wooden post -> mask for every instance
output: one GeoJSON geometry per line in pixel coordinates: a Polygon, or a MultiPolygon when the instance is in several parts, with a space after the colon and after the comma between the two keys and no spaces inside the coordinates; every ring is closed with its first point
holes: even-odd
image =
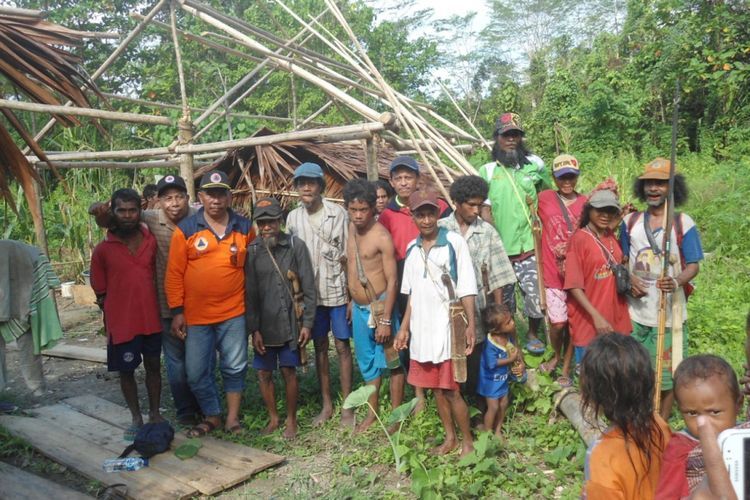
{"type": "MultiPolygon", "coordinates": [[[[185,180],[188,194],[191,200],[196,200],[196,196],[193,169],[193,154],[189,152],[180,154],[180,175],[185,180]]],[[[182,118],[178,124],[179,129],[178,134],[179,144],[191,145],[193,141],[193,126],[189,118],[182,118]]]]}
{"type": "Polygon", "coordinates": [[[370,181],[377,181],[379,178],[377,155],[378,151],[378,143],[380,139],[379,134],[374,134],[373,137],[366,139],[366,152],[367,174],[367,179],[370,181]]]}
{"type": "Polygon", "coordinates": [[[36,200],[36,210],[38,213],[39,217],[32,217],[34,224],[36,238],[37,244],[48,257],[49,255],[48,244],[44,225],[43,206],[43,195],[41,186],[37,180],[32,179],[32,182],[34,193],[36,200]]]}

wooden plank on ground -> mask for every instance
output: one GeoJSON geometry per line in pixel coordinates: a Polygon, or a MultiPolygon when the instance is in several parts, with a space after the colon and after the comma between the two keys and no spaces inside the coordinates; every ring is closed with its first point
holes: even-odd
{"type": "Polygon", "coordinates": [[[71,344],[60,343],[50,349],[42,351],[42,354],[46,356],[87,361],[101,363],[107,363],[107,349],[70,345],[71,344]]]}
{"type": "MultiPolygon", "coordinates": [[[[205,437],[200,439],[203,445],[198,454],[224,466],[246,471],[251,475],[280,463],[286,459],[282,456],[230,442],[209,437],[205,437]]],[[[124,430],[131,423],[129,412],[123,407],[93,395],[81,395],[61,401],[85,414],[109,423],[124,430]]],[[[185,435],[177,432],[173,446],[178,446],[187,439],[185,435]]]]}
{"type": "Polygon", "coordinates": [[[0,461],[0,485],[2,485],[2,491],[0,497],[16,500],[47,500],[51,499],[60,500],[85,500],[93,498],[84,494],[25,471],[0,461]]]}
{"type": "MultiPolygon", "coordinates": [[[[149,468],[163,473],[189,485],[205,495],[212,495],[249,478],[253,474],[245,468],[241,469],[231,468],[213,461],[199,454],[192,458],[184,461],[176,457],[173,452],[169,451],[152,457],[149,461],[149,468]]],[[[57,404],[32,410],[31,411],[51,425],[82,438],[89,440],[108,450],[114,456],[118,456],[127,445],[122,441],[122,431],[110,424],[83,414],[66,405],[57,404]]],[[[177,445],[173,441],[173,448],[177,445]]]]}
{"type": "Polygon", "coordinates": [[[111,452],[90,441],[69,433],[64,429],[49,425],[45,420],[38,418],[0,415],[0,424],[12,434],[24,439],[44,455],[108,486],[120,483],[127,484],[129,498],[140,499],[144,498],[155,499],[181,499],[193,496],[198,493],[196,489],[154,470],[147,468],[132,472],[122,472],[106,473],[102,468],[102,462],[114,456],[111,452]]]}

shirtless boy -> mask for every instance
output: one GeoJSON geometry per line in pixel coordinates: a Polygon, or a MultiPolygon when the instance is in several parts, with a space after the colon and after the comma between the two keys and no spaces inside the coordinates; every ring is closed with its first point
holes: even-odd
{"type": "MultiPolygon", "coordinates": [[[[403,400],[405,378],[403,369],[395,358],[396,367],[386,361],[385,346],[392,342],[392,331],[399,327],[394,309],[397,293],[397,274],[394,248],[390,233],[375,220],[376,190],[374,185],[362,179],[356,179],[348,182],[344,189],[344,199],[351,224],[347,240],[347,281],[352,300],[352,318],[355,354],[362,376],[366,383],[376,388],[370,399],[371,408],[378,408],[378,397],[383,370],[390,367],[391,377],[390,391],[392,407],[397,408],[403,400]],[[383,303],[382,313],[373,318],[371,307],[374,301],[383,303]]],[[[375,414],[370,410],[365,420],[356,427],[357,432],[365,431],[375,420],[375,414]]]]}

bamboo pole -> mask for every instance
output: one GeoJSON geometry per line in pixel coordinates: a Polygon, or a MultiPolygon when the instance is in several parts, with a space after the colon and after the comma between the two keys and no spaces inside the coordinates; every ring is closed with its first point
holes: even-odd
{"type": "Polygon", "coordinates": [[[372,133],[384,131],[386,126],[383,122],[377,121],[343,126],[304,130],[264,136],[243,138],[230,141],[222,141],[204,144],[178,145],[171,149],[166,147],[131,150],[91,152],[74,152],[48,155],[50,161],[56,162],[60,161],[129,158],[139,158],[188,153],[201,153],[215,151],[224,151],[238,147],[276,144],[291,141],[307,141],[323,143],[368,138],[372,133]]]}
{"type": "Polygon", "coordinates": [[[367,179],[370,181],[377,181],[379,177],[378,165],[377,158],[378,150],[379,134],[375,134],[372,138],[367,139],[365,145],[366,153],[367,179]]]}
{"type": "MultiPolygon", "coordinates": [[[[113,100],[119,100],[153,108],[181,110],[182,108],[180,105],[129,97],[121,95],[108,93],[101,93],[107,98],[113,100]]],[[[238,112],[228,112],[229,117],[252,119],[285,122],[290,122],[293,120],[287,117],[266,115],[244,113],[238,112]]],[[[223,117],[227,114],[226,111],[216,109],[210,113],[218,116],[223,117]]],[[[198,107],[191,107],[191,110],[201,112],[205,111],[208,108],[198,107]]]]}
{"type": "MultiPolygon", "coordinates": [[[[143,31],[150,21],[163,7],[168,0],[159,0],[159,2],[149,11],[144,20],[133,29],[110,55],[91,76],[91,82],[95,82],[120,55],[127,47],[129,43],[143,31]]],[[[57,121],[57,118],[53,116],[34,138],[37,143],[50,131],[57,121]]],[[[31,148],[27,147],[23,149],[23,154],[27,154],[31,148]]],[[[72,105],[72,101],[68,101],[64,106],[68,107],[72,105]]]]}
{"type": "Polygon", "coordinates": [[[291,72],[317,86],[330,95],[360,114],[371,120],[379,119],[379,113],[362,103],[352,98],[330,83],[304,69],[280,58],[273,52],[263,45],[237,30],[231,27],[212,16],[187,4],[185,0],[179,0],[182,8],[207,23],[228,33],[248,46],[266,56],[274,65],[291,72]]]}
{"type": "MultiPolygon", "coordinates": [[[[192,181],[194,177],[194,167],[193,154],[189,152],[185,152],[180,155],[180,175],[186,182],[187,192],[191,199],[196,200],[195,185],[192,181]]],[[[193,145],[193,127],[192,123],[188,117],[183,117],[179,122],[179,135],[178,139],[180,144],[193,145]]]]}
{"type": "MultiPolygon", "coordinates": [[[[179,84],[183,116],[179,125],[181,132],[183,129],[183,125],[182,121],[190,122],[190,110],[188,102],[185,79],[184,69],[182,61],[182,56],[177,33],[176,16],[176,11],[175,0],[170,1],[170,19],[172,39],[174,47],[179,84]]],[[[190,125],[191,132],[189,135],[192,141],[192,125],[190,125]]],[[[189,193],[192,199],[194,199],[194,193],[189,193]]]]}
{"type": "Polygon", "coordinates": [[[91,108],[86,108],[58,105],[52,105],[0,99],[0,108],[19,110],[40,113],[73,115],[74,116],[82,116],[119,121],[160,125],[173,125],[173,121],[167,117],[152,115],[144,115],[136,113],[131,113],[108,111],[91,108]]]}
{"type": "Polygon", "coordinates": [[[492,146],[485,140],[483,138],[481,134],[474,125],[472,121],[466,115],[454,99],[452,95],[444,85],[440,79],[436,79],[443,91],[449,98],[452,103],[459,113],[475,133],[477,138],[479,138],[484,146],[490,151],[492,151],[492,146]]]}

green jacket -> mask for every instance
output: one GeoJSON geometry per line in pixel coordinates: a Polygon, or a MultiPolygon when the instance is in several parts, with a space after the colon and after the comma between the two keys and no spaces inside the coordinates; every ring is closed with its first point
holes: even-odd
{"type": "Polygon", "coordinates": [[[494,225],[498,232],[508,255],[513,256],[534,250],[533,232],[531,228],[529,207],[526,202],[526,196],[531,197],[537,204],[537,193],[542,190],[553,188],[554,184],[550,175],[546,170],[543,161],[538,157],[531,155],[529,158],[530,162],[518,168],[509,168],[494,162],[483,165],[479,170],[479,175],[489,183],[489,192],[488,196],[493,212],[494,225]],[[492,179],[487,177],[492,170],[492,179]]]}

